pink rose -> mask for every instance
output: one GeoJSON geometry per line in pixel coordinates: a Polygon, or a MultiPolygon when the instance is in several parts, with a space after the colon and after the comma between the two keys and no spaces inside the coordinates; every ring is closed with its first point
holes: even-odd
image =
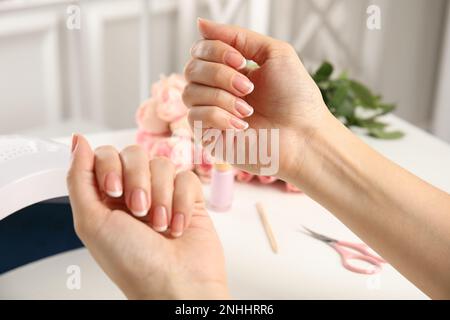
{"type": "Polygon", "coordinates": [[[156,141],[152,147],[149,152],[149,158],[152,159],[156,157],[165,157],[171,160],[175,165],[177,172],[193,169],[193,144],[190,139],[184,137],[174,136],[166,138],[156,141]]]}
{"type": "Polygon", "coordinates": [[[156,134],[161,134],[169,132],[169,124],[165,121],[161,119],[157,116],[156,109],[158,104],[155,98],[150,98],[142,103],[138,109],[136,113],[136,121],[138,125],[139,130],[156,134]]]}
{"type": "Polygon", "coordinates": [[[143,147],[144,147],[145,150],[150,151],[156,143],[160,141],[169,137],[169,133],[165,134],[153,134],[149,132],[142,130],[138,130],[136,138],[136,142],[143,147]]]}
{"type": "Polygon", "coordinates": [[[269,176],[258,176],[259,181],[263,184],[269,184],[273,183],[278,180],[277,178],[269,176]]]}
{"type": "Polygon", "coordinates": [[[178,120],[187,115],[188,110],[182,100],[182,93],[186,84],[186,82],[182,76],[177,74],[173,74],[168,77],[161,77],[160,81],[159,81],[152,86],[152,97],[155,98],[157,103],[156,108],[156,113],[159,118],[169,123],[178,120]]]}
{"type": "Polygon", "coordinates": [[[301,193],[301,190],[296,187],[296,186],[286,182],[285,188],[287,192],[297,193],[301,193]]]}
{"type": "Polygon", "coordinates": [[[169,125],[170,129],[173,134],[174,135],[187,137],[192,138],[193,134],[186,115],[178,120],[176,120],[169,125]]]}
{"type": "Polygon", "coordinates": [[[243,182],[249,182],[253,179],[254,175],[244,171],[240,170],[236,170],[236,174],[235,176],[238,181],[243,182]]]}
{"type": "MultiPolygon", "coordinates": [[[[202,182],[209,182],[209,181],[211,177],[211,173],[213,166],[213,162],[214,162],[213,158],[209,155],[202,149],[202,156],[201,163],[195,165],[195,171],[197,175],[198,175],[202,182]]],[[[201,145],[196,147],[201,148],[201,145]]]]}

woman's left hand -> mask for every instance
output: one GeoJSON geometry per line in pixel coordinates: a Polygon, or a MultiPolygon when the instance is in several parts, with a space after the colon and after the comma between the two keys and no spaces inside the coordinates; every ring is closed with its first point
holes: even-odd
{"type": "Polygon", "coordinates": [[[206,210],[201,185],[197,177],[190,171],[175,174],[175,168],[169,160],[161,158],[150,161],[142,148],[138,146],[131,146],[118,153],[112,146],[100,147],[94,153],[84,137],[75,135],[73,143],[73,159],[67,180],[75,227],[77,233],[92,255],[107,274],[121,289],[128,298],[139,299],[151,298],[166,299],[229,298],[228,292],[223,251],[218,237],[206,210]]]}

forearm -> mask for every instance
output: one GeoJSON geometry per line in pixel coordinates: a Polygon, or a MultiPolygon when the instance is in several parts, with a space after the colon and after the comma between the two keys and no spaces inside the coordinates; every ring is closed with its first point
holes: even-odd
{"type": "Polygon", "coordinates": [[[330,115],[326,119],[324,124],[307,142],[301,164],[297,171],[289,174],[291,181],[328,209],[367,243],[385,258],[405,276],[433,298],[450,298],[450,221],[450,195],[433,187],[385,158],[364,143],[330,115]]]}

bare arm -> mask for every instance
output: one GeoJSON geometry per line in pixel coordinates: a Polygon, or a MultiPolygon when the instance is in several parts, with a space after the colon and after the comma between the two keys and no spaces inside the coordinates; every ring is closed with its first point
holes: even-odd
{"type": "MultiPolygon", "coordinates": [[[[191,52],[192,58],[185,68],[185,74],[189,83],[184,92],[184,101],[190,108],[190,121],[202,121],[208,127],[224,129],[279,129],[280,134],[279,153],[280,166],[279,177],[295,184],[328,209],[414,283],[433,298],[450,298],[450,196],[426,183],[388,160],[361,141],[332,116],[325,105],[319,89],[302,64],[295,51],[289,44],[234,26],[221,25],[205,20],[199,20],[199,30],[204,39],[195,44],[191,52]],[[259,68],[248,70],[241,70],[241,63],[244,58],[258,62],[259,68]],[[245,109],[252,112],[240,112],[243,102],[247,105],[245,109]],[[243,126],[236,126],[237,121],[245,121],[243,126]]],[[[258,174],[259,165],[239,164],[239,168],[258,174]]]]}
{"type": "Polygon", "coordinates": [[[307,147],[303,151],[303,160],[299,167],[290,169],[286,178],[300,187],[309,195],[327,208],[367,243],[377,251],[405,276],[433,298],[450,298],[450,195],[430,185],[387,159],[375,151],[355,136],[336,119],[330,115],[307,143],[307,147]]]}

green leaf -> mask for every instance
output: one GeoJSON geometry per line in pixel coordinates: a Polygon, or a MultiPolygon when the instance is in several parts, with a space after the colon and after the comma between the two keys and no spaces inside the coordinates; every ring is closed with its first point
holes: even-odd
{"type": "Polygon", "coordinates": [[[393,104],[379,104],[378,107],[383,111],[378,115],[384,115],[391,112],[395,110],[396,106],[393,104]]]}
{"type": "Polygon", "coordinates": [[[344,72],[342,72],[338,78],[339,79],[344,80],[348,80],[348,74],[345,70],[344,72]]]}
{"type": "Polygon", "coordinates": [[[362,107],[372,108],[376,108],[377,106],[376,101],[377,103],[377,99],[366,86],[358,82],[353,80],[349,80],[350,86],[355,96],[358,100],[360,103],[362,107]]]}
{"type": "Polygon", "coordinates": [[[384,129],[388,124],[383,122],[377,121],[374,119],[361,119],[357,118],[354,124],[360,127],[369,129],[373,128],[384,129]]]}
{"type": "Polygon", "coordinates": [[[385,139],[392,140],[402,138],[404,135],[404,133],[400,131],[384,131],[384,129],[378,128],[369,128],[368,131],[369,135],[373,137],[381,139],[385,139]]]}
{"type": "Polygon", "coordinates": [[[339,105],[335,106],[335,115],[339,117],[339,116],[346,117],[348,121],[349,119],[347,118],[353,117],[355,108],[354,107],[350,99],[344,99],[339,105]]]}
{"type": "Polygon", "coordinates": [[[328,62],[324,62],[312,76],[319,88],[325,103],[333,115],[337,118],[345,125],[350,127],[353,126],[360,127],[366,130],[369,135],[381,139],[397,139],[402,137],[403,133],[399,131],[386,131],[387,124],[378,120],[379,117],[393,111],[397,107],[393,104],[384,103],[381,96],[376,94],[372,93],[370,89],[363,84],[350,78],[346,72],[341,73],[337,78],[333,79],[331,77],[333,73],[333,66],[328,62]],[[360,107],[366,109],[364,113],[360,114],[355,110],[360,107]],[[369,113],[364,117],[363,115],[369,113]]]}
{"type": "Polygon", "coordinates": [[[340,106],[348,96],[348,87],[344,84],[340,84],[335,90],[330,100],[330,104],[336,109],[339,109],[340,106]]]}
{"type": "Polygon", "coordinates": [[[333,66],[328,62],[324,62],[315,73],[313,76],[313,78],[316,83],[328,80],[333,72],[333,66]]]}

